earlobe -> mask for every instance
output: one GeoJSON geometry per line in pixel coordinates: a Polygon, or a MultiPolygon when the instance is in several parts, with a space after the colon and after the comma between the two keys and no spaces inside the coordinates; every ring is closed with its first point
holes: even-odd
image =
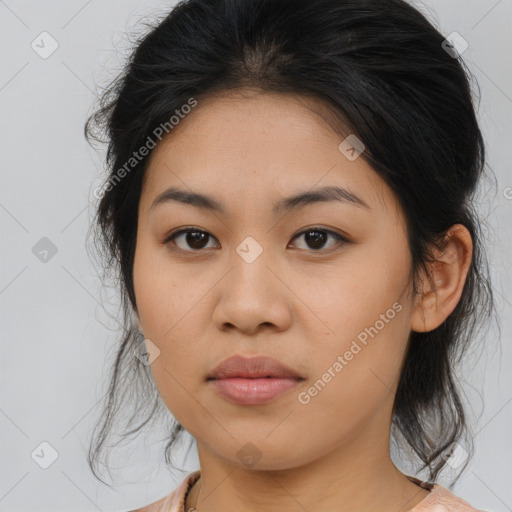
{"type": "Polygon", "coordinates": [[[467,229],[461,223],[452,226],[446,235],[440,249],[434,248],[436,261],[428,265],[430,273],[430,280],[423,273],[422,278],[423,291],[417,295],[411,321],[411,329],[416,332],[428,332],[440,326],[453,311],[460,299],[471,263],[473,246],[471,235],[467,229]]]}

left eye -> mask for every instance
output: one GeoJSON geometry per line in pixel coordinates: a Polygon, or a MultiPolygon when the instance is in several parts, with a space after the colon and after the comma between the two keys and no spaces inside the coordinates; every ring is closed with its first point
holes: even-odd
{"type": "MultiPolygon", "coordinates": [[[[207,232],[199,229],[187,228],[170,234],[163,242],[166,245],[172,242],[179,250],[190,252],[199,252],[203,249],[208,248],[208,241],[217,239],[207,232]]],[[[298,239],[303,237],[307,247],[299,247],[299,249],[311,249],[317,252],[325,247],[330,238],[333,242],[327,248],[327,250],[335,248],[338,245],[343,245],[350,242],[346,238],[333,231],[319,227],[312,227],[297,234],[292,240],[298,239]]]]}
{"type": "Polygon", "coordinates": [[[334,241],[331,245],[331,249],[338,245],[342,245],[346,243],[349,243],[347,239],[335,232],[318,227],[312,227],[298,234],[294,239],[301,237],[303,237],[309,248],[317,251],[320,249],[325,249],[325,245],[329,238],[334,239],[334,241]]]}

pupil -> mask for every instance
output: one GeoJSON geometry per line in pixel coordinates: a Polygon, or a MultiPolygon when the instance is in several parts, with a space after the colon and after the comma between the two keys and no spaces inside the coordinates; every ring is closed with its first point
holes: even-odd
{"type": "Polygon", "coordinates": [[[308,244],[314,248],[321,248],[325,243],[326,235],[327,234],[318,230],[312,230],[307,233],[306,234],[306,240],[308,244]]]}
{"type": "Polygon", "coordinates": [[[201,244],[201,241],[204,241],[206,238],[206,242],[207,244],[208,235],[209,234],[201,232],[197,231],[199,232],[191,232],[187,233],[187,243],[188,243],[190,247],[198,249],[198,248],[202,248],[205,244],[201,244]]]}

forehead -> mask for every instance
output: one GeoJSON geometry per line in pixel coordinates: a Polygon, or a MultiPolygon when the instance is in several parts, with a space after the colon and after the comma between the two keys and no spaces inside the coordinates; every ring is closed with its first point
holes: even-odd
{"type": "Polygon", "coordinates": [[[329,109],[320,101],[299,96],[245,91],[209,97],[198,101],[198,105],[176,125],[173,129],[154,149],[147,167],[143,191],[143,200],[147,203],[168,187],[175,185],[198,192],[216,191],[216,196],[228,198],[257,197],[266,202],[273,196],[277,198],[296,190],[312,189],[318,186],[341,186],[354,192],[373,208],[386,208],[395,202],[392,192],[362,156],[350,161],[338,148],[346,135],[332,129],[333,117],[329,109]]]}

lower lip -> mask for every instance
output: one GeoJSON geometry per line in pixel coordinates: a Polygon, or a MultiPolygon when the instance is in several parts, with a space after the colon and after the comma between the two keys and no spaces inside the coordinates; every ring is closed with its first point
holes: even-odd
{"type": "Polygon", "coordinates": [[[245,405],[256,405],[265,403],[271,400],[285,392],[295,387],[299,381],[293,378],[240,378],[235,378],[215,379],[209,381],[219,393],[229,400],[238,404],[245,405]]]}

